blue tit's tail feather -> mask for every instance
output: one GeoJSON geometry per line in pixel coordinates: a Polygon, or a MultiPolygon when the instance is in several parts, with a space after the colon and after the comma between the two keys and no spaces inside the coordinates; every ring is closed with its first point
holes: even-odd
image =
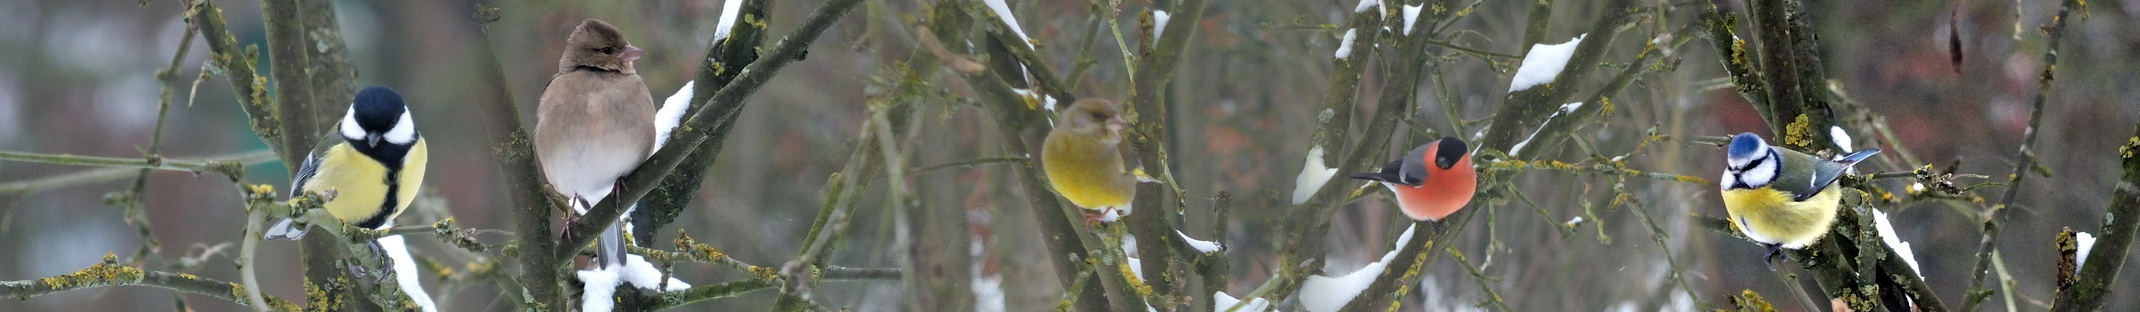
{"type": "Polygon", "coordinates": [[[1876,149],[1869,149],[1867,150],[1862,150],[1840,158],[1836,162],[1846,167],[1854,166],[1855,164],[1876,154],[1877,154],[1882,150],[1876,149]]]}

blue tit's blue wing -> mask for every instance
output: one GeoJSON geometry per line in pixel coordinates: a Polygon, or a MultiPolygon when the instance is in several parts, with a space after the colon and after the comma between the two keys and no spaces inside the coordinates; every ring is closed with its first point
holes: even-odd
{"type": "Polygon", "coordinates": [[[1877,149],[1870,149],[1853,153],[1836,160],[1817,159],[1812,162],[1814,169],[1810,182],[1812,187],[1803,192],[1794,192],[1795,200],[1803,201],[1816,195],[1821,191],[1830,186],[1847,172],[1847,170],[1861,161],[1881,152],[1877,149]]]}

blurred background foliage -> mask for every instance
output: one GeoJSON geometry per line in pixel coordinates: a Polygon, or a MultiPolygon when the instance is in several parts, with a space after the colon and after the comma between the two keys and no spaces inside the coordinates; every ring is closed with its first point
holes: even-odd
{"type": "MultiPolygon", "coordinates": [[[[1662,250],[1634,209],[1606,209],[1615,194],[1604,177],[1529,170],[1515,180],[1543,214],[1518,201],[1473,206],[1493,211],[1452,245],[1471,261],[1437,261],[1403,306],[1404,310],[1469,310],[1485,295],[1461,265],[1477,266],[1509,307],[1521,311],[1593,310],[1642,311],[1721,305],[1742,290],[1761,292],[1785,309],[1801,309],[1759,259],[1766,250],[1745,240],[1693,226],[1691,215],[1722,216],[1715,186],[1630,178],[1628,188],[1667,236],[1662,250]]],[[[1214,1],[1198,20],[1200,26],[1170,90],[1173,166],[1192,207],[1209,207],[1208,195],[1231,191],[1231,294],[1248,292],[1275,271],[1285,207],[1310,139],[1343,20],[1356,1],[1214,1]]],[[[2013,167],[2046,43],[2037,28],[2056,10],[2054,1],[1814,2],[1807,3],[1829,73],[1857,108],[1885,117],[1897,141],[1881,140],[1868,128],[1849,129],[1860,148],[1907,149],[1921,160],[2003,180],[2013,167]],[[1950,64],[1948,36],[1959,35],[1964,62],[1950,64]]],[[[867,114],[864,101],[900,76],[925,4],[871,0],[814,44],[806,59],[783,72],[754,97],[691,208],[673,226],[746,262],[768,266],[790,260],[823,197],[826,178],[843,164],[867,114]]],[[[0,2],[0,71],[0,150],[137,157],[153,132],[159,83],[153,75],[167,65],[185,28],[180,1],[20,0],[0,2]]],[[[2140,72],[2140,0],[2093,1],[2071,24],[2035,151],[2051,177],[2029,177],[1998,246],[2010,271],[2020,311],[2048,307],[2057,263],[2052,241],[2059,228],[2095,229],[2119,174],[2114,155],[2140,112],[2132,82],[2140,72]]],[[[474,122],[483,99],[470,8],[480,1],[402,1],[336,1],[360,85],[390,85],[405,94],[434,153],[424,198],[400,223],[415,226],[451,216],[470,229],[511,229],[492,151],[495,136],[474,122]]],[[[513,94],[528,122],[568,31],[584,17],[616,23],[647,55],[637,65],[656,96],[667,96],[692,77],[721,9],[718,0],[604,1],[484,1],[505,11],[492,28],[513,94]]],[[[1663,52],[1669,70],[1647,73],[1615,98],[1611,114],[1574,137],[1612,155],[1634,148],[1651,128],[1674,138],[1765,130],[1761,117],[1727,85],[1709,43],[1698,41],[1663,52]]],[[[114,180],[34,192],[0,191],[0,281],[70,273],[109,253],[130,254],[140,239],[105,196],[126,186],[114,180]]],[[[1009,311],[1053,308],[1062,291],[1025,204],[1001,165],[978,165],[910,174],[923,209],[964,209],[971,224],[992,226],[983,271],[1001,273],[1009,311]]],[[[147,214],[166,258],[209,256],[192,273],[235,281],[231,258],[244,214],[235,187],[211,175],[159,172],[149,179],[147,214]]],[[[1913,243],[1927,281],[1951,307],[1959,307],[1979,238],[1982,202],[1903,199],[1904,204],[1882,204],[1903,239],[1913,243]]],[[[1124,99],[1128,77],[1111,32],[1087,32],[1094,13],[1086,1],[1011,1],[1022,24],[1061,74],[1080,64],[1070,58],[1091,40],[1092,70],[1074,83],[1077,95],[1124,99]]],[[[1438,133],[1473,133],[1479,126],[1455,130],[1443,111],[1476,122],[1495,112],[1518,59],[1477,57],[1430,49],[1447,60],[1420,87],[1416,121],[1438,133]]],[[[162,154],[181,159],[266,149],[248,129],[226,82],[217,77],[178,93],[162,154]]],[[[923,166],[1002,155],[993,116],[971,104],[972,92],[947,74],[928,86],[948,92],[924,116],[912,164],[923,166]]],[[[1348,272],[1382,255],[1406,221],[1378,194],[1343,208],[1332,227],[1328,273],[1348,272]]],[[[1485,1],[1456,24],[1452,44],[1520,56],[1526,1],[1485,1]]],[[[9,311],[167,310],[171,291],[121,286],[0,302],[9,311]]],[[[850,242],[829,263],[873,267],[894,266],[892,222],[879,188],[865,195],[850,242]]],[[[1668,142],[1651,145],[1627,161],[1633,169],[1710,178],[1722,171],[1722,152],[1711,145],[1668,142]]],[[[815,300],[828,306],[894,311],[909,289],[894,281],[823,284],[815,300]]],[[[1615,44],[1609,61],[1625,61],[1643,42],[1693,22],[1698,2],[1640,1],[1640,6],[1681,6],[1668,15],[1646,15],[1615,44]]],[[[268,242],[260,264],[266,294],[301,299],[296,243],[268,242]]],[[[511,309],[491,283],[427,280],[427,289],[451,311],[511,309]]],[[[1585,30],[1602,7],[1590,1],[1558,1],[1545,43],[1563,42],[1585,30]]],[[[241,44],[265,44],[257,2],[222,1],[241,44]]],[[[93,169],[0,161],[0,183],[26,181],[93,169]]],[[[769,26],[774,39],[791,30],[815,3],[775,1],[769,26]]],[[[460,271],[467,255],[430,239],[412,239],[417,255],[460,271]]],[[[677,275],[698,284],[746,278],[738,272],[703,264],[678,264],[677,275]]],[[[774,296],[763,292],[698,304],[688,309],[763,310],[774,296]]],[[[279,163],[248,166],[247,182],[287,185],[279,163]]],[[[197,42],[176,74],[189,84],[208,52],[197,42]]],[[[1210,234],[1209,211],[1190,208],[1184,230],[1210,234]]],[[[1864,169],[1902,172],[1917,167],[1885,154],[1864,169]]],[[[196,296],[187,303],[203,310],[238,310],[232,303],[196,296]]],[[[1125,34],[1148,2],[1131,0],[1121,14],[1125,34]]],[[[1399,147],[1425,142],[1424,130],[1400,126],[1399,147]]],[[[2140,310],[2140,299],[2114,295],[2107,310],[2140,310]]],[[[1380,65],[1369,65],[1364,85],[1379,85],[1380,65]]],[[[2126,273],[2115,287],[2132,290],[2140,281],[2126,273]]],[[[1579,149],[1565,147],[1556,159],[1580,160],[1579,149]]],[[[2010,305],[1996,294],[1986,307],[2004,310],[2010,305]]],[[[920,270],[967,270],[921,262],[920,270]]],[[[1724,1],[1724,11],[1744,10],[1742,2],[1724,1]]],[[[1362,92],[1360,103],[1377,101],[1378,92],[1362,92]]]]}

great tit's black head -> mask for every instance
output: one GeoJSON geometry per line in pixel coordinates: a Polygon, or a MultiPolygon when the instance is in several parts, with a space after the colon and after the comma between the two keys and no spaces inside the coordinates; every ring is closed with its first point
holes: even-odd
{"type": "Polygon", "coordinates": [[[1064,127],[1068,130],[1081,135],[1099,136],[1102,140],[1118,139],[1119,131],[1126,127],[1126,123],[1121,117],[1121,110],[1118,104],[1109,100],[1094,98],[1088,98],[1079,100],[1062,112],[1056,127],[1064,127]]]}
{"type": "Polygon", "coordinates": [[[644,51],[631,45],[618,28],[601,20],[587,19],[573,30],[567,41],[567,45],[560,59],[560,71],[568,71],[578,68],[587,68],[631,74],[637,73],[632,62],[644,55],[644,51]]]}
{"type": "Polygon", "coordinates": [[[400,95],[391,89],[383,86],[370,86],[358,92],[349,110],[345,115],[338,129],[342,137],[352,144],[368,147],[376,147],[382,143],[397,145],[405,145],[413,143],[417,137],[412,118],[400,95]]]}
{"type": "Polygon", "coordinates": [[[1463,159],[1468,156],[1468,146],[1466,142],[1454,137],[1444,137],[1438,141],[1435,154],[1433,160],[1435,166],[1441,169],[1450,169],[1463,159]]]}

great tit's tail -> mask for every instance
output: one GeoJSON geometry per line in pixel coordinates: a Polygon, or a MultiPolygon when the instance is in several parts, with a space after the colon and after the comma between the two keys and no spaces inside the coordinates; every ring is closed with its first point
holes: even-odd
{"type": "Polygon", "coordinates": [[[265,232],[263,238],[271,240],[295,240],[300,238],[306,233],[308,226],[306,225],[297,224],[293,219],[287,218],[283,218],[275,221],[265,232]]]}

